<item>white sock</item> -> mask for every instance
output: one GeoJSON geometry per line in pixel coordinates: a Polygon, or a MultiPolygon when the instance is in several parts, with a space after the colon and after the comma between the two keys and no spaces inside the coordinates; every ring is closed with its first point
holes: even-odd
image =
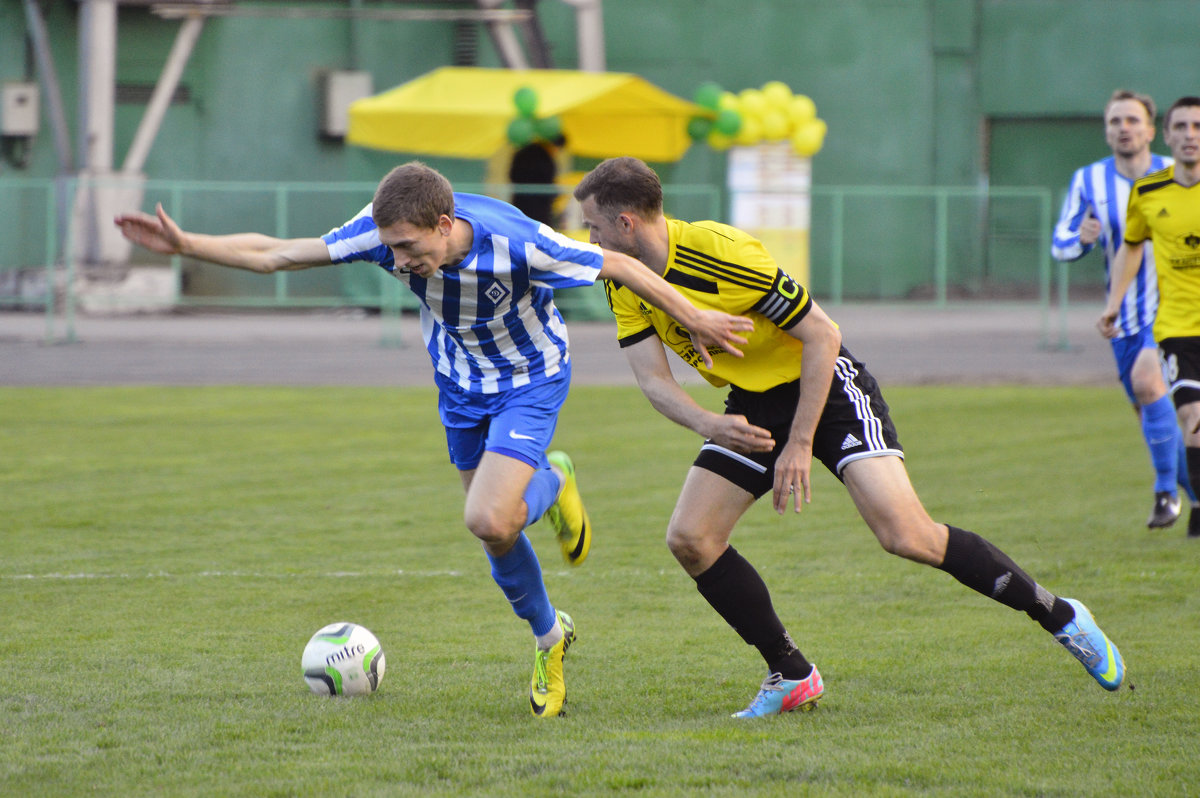
{"type": "Polygon", "coordinates": [[[548,651],[564,637],[564,633],[560,621],[556,618],[555,623],[551,630],[545,634],[540,636],[536,636],[536,644],[539,649],[548,651]]]}

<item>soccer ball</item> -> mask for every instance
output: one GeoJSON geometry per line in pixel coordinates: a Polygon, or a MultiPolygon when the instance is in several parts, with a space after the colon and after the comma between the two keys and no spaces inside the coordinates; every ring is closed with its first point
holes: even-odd
{"type": "Polygon", "coordinates": [[[385,673],[385,656],[377,639],[366,627],[346,622],[338,622],[323,627],[314,634],[303,651],[302,660],[303,676],[310,689],[316,694],[346,696],[366,695],[375,692],[385,673]]]}

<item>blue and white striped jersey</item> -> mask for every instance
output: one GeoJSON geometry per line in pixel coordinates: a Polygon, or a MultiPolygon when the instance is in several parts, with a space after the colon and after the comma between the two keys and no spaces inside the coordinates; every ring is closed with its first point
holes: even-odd
{"type": "Polygon", "coordinates": [[[553,377],[568,360],[568,334],[562,318],[553,302],[553,289],[593,285],[598,278],[603,259],[600,247],[569,238],[529,218],[507,203],[489,197],[455,192],[455,216],[471,224],[474,237],[471,251],[461,263],[440,268],[430,279],[395,270],[392,251],[381,243],[369,204],[347,223],[323,236],[334,264],[361,260],[376,263],[408,285],[421,302],[421,324],[424,341],[436,371],[470,392],[492,394],[553,377]]]}
{"type": "MultiPolygon", "coordinates": [[[[1058,261],[1074,261],[1090,251],[1094,245],[1082,245],[1079,233],[1082,222],[1089,213],[1101,222],[1101,233],[1096,243],[1103,247],[1106,273],[1106,286],[1111,285],[1111,263],[1123,240],[1126,212],[1132,181],[1116,171],[1115,157],[1111,156],[1075,171],[1063,204],[1060,219],[1055,227],[1052,245],[1052,256],[1058,261]]],[[[1147,242],[1141,267],[1126,293],[1116,323],[1119,338],[1135,334],[1143,328],[1153,324],[1158,305],[1158,292],[1152,246],[1147,242]]],[[[1173,162],[1171,158],[1152,154],[1148,174],[1159,170],[1173,162]]]]}

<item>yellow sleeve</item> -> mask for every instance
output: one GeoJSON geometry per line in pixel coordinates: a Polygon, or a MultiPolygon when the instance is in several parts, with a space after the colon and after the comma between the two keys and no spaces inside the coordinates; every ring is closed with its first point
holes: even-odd
{"type": "Polygon", "coordinates": [[[1134,188],[1130,193],[1126,216],[1126,224],[1124,239],[1127,243],[1135,245],[1143,242],[1151,237],[1150,231],[1140,203],[1140,195],[1135,184],[1134,188]]]}
{"type": "Polygon", "coordinates": [[[640,298],[630,290],[611,280],[604,280],[604,286],[607,300],[617,322],[617,335],[620,346],[625,347],[641,340],[656,333],[647,314],[643,312],[640,298]]]}

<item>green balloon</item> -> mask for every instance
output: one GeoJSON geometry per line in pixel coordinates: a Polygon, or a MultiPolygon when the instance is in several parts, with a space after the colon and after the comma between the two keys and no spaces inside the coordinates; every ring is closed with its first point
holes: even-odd
{"type": "Polygon", "coordinates": [[[742,123],[741,116],[737,111],[730,109],[724,109],[719,112],[713,125],[716,131],[726,136],[733,136],[740,130],[742,123]]]}
{"type": "Polygon", "coordinates": [[[521,116],[528,118],[533,118],[535,114],[539,99],[535,90],[527,86],[523,86],[514,93],[513,100],[516,107],[521,116]]]}
{"type": "Polygon", "coordinates": [[[705,139],[713,127],[713,120],[703,117],[694,117],[689,120],[687,127],[687,131],[691,139],[697,141],[705,139]]]}
{"type": "Polygon", "coordinates": [[[509,123],[507,130],[507,136],[509,141],[514,145],[519,147],[530,143],[535,138],[535,125],[532,119],[522,116],[518,116],[509,123]]]}
{"type": "Polygon", "coordinates": [[[552,141],[558,137],[562,131],[562,123],[560,118],[556,116],[536,120],[534,125],[536,136],[541,139],[548,141],[552,141]]]}
{"type": "Polygon", "coordinates": [[[696,91],[693,97],[695,103],[702,106],[713,110],[717,110],[723,90],[721,86],[715,82],[710,81],[702,84],[696,91]]]}

